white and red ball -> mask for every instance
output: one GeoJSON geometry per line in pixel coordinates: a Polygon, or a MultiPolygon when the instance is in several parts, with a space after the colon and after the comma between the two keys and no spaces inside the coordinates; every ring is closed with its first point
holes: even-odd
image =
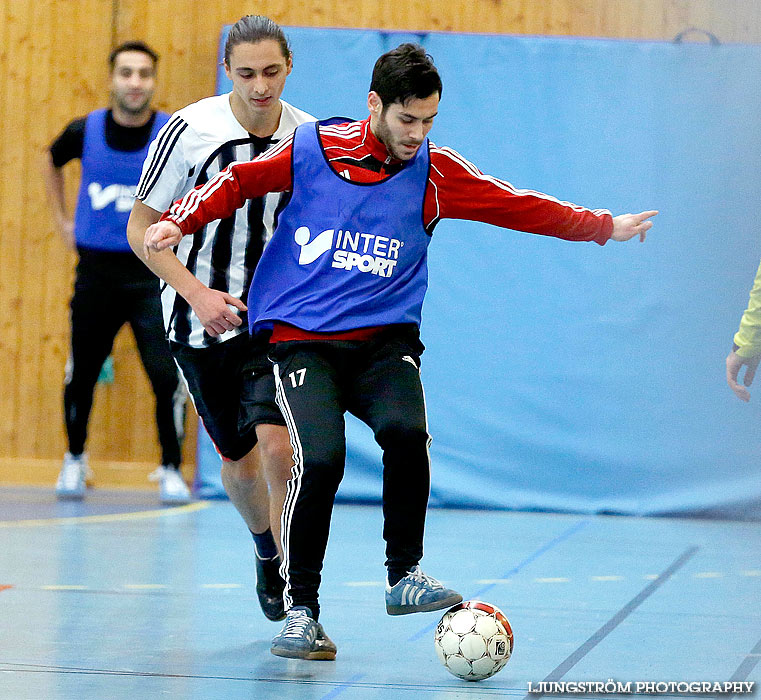
{"type": "Polygon", "coordinates": [[[464,680],[473,681],[483,680],[495,674],[504,667],[512,654],[513,646],[513,632],[506,617],[499,608],[488,603],[473,600],[460,603],[446,612],[437,626],[435,634],[435,650],[442,664],[454,675],[464,680]]]}

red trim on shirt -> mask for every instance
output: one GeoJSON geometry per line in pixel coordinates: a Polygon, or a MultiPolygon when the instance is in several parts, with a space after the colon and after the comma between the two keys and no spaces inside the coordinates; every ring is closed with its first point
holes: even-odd
{"type": "Polygon", "coordinates": [[[271,337],[269,342],[273,343],[291,341],[314,340],[332,340],[365,341],[372,339],[384,330],[384,326],[367,327],[340,332],[332,332],[324,333],[308,331],[299,328],[288,324],[277,322],[273,322],[273,328],[271,337]]]}
{"type": "MultiPolygon", "coordinates": [[[[424,204],[424,226],[431,229],[440,219],[463,219],[483,222],[506,228],[576,241],[593,241],[602,245],[609,239],[613,227],[611,214],[605,210],[590,210],[535,191],[517,189],[507,181],[487,175],[451,148],[430,145],[431,166],[424,204]]],[[[233,164],[174,204],[162,218],[171,220],[181,228],[183,234],[193,233],[210,221],[228,217],[248,199],[262,196],[267,193],[286,191],[291,188],[291,156],[293,140],[292,135],[252,161],[233,164]]],[[[389,155],[385,147],[372,133],[368,119],[360,122],[320,127],[320,137],[326,156],[335,170],[356,182],[377,182],[386,178],[400,162],[389,155]]]]}

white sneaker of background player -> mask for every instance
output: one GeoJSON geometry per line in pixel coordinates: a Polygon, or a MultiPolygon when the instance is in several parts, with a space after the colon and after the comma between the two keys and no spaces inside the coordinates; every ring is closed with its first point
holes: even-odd
{"type": "Polygon", "coordinates": [[[86,454],[75,456],[68,452],[64,456],[63,464],[57,480],[55,491],[56,495],[59,499],[67,499],[78,500],[84,497],[86,489],[85,479],[90,471],[87,462],[86,454]]]}
{"type": "Polygon", "coordinates": [[[160,466],[147,477],[152,481],[159,481],[160,487],[160,500],[162,504],[172,505],[176,505],[189,503],[192,499],[190,492],[179,471],[173,468],[164,466],[160,466]]]}

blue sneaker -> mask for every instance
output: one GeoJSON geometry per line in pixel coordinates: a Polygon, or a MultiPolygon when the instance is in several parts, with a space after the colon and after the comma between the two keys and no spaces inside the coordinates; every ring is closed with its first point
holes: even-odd
{"type": "Polygon", "coordinates": [[[58,477],[55,490],[57,498],[61,500],[79,500],[83,499],[86,489],[86,477],[89,470],[87,463],[87,459],[84,453],[80,455],[73,455],[68,452],[65,454],[62,467],[58,477]]]}
{"type": "Polygon", "coordinates": [[[287,613],[284,627],[273,639],[271,647],[271,653],[281,657],[311,660],[334,660],[336,656],[336,646],[325,633],[321,625],[310,616],[311,611],[302,605],[290,609],[287,613]]]}
{"type": "Polygon", "coordinates": [[[408,574],[392,587],[386,581],[386,590],[385,597],[387,614],[392,615],[401,615],[419,612],[433,611],[448,608],[462,601],[462,596],[453,590],[445,588],[439,581],[423,573],[418,564],[408,574]]]}

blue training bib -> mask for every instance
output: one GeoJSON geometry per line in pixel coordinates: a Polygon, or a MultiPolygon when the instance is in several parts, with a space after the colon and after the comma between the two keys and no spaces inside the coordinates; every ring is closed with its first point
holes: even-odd
{"type": "Polygon", "coordinates": [[[279,321],[313,332],[337,332],[372,326],[406,323],[420,324],[421,309],[427,286],[427,250],[430,238],[423,225],[423,206],[430,166],[428,139],[398,173],[378,183],[357,183],[347,180],[332,169],[321,145],[318,122],[302,124],[295,130],[292,154],[293,182],[292,196],[280,215],[276,229],[258,264],[249,294],[248,303],[252,332],[279,321]]]}
{"type": "Polygon", "coordinates": [[[106,108],[90,113],[86,118],[83,150],[81,179],[75,217],[75,239],[78,246],[93,249],[117,252],[127,252],[131,251],[126,235],[126,228],[133,202],[136,188],[150,143],[156,136],[161,127],[168,121],[169,115],[157,112],[149,141],[140,151],[119,151],[109,147],[105,139],[106,108]]]}

